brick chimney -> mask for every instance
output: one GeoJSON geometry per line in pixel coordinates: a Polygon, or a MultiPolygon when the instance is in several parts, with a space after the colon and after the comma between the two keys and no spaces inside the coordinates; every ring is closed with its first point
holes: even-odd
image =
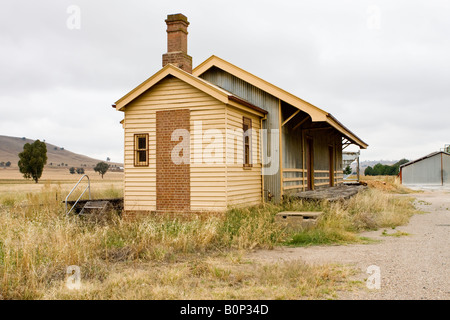
{"type": "Polygon", "coordinates": [[[187,54],[187,34],[188,36],[187,27],[189,26],[189,22],[187,21],[187,17],[182,14],[171,14],[173,15],[168,15],[165,21],[167,25],[167,53],[163,54],[163,67],[170,63],[175,65],[183,70],[187,72],[192,73],[192,57],[187,54]]]}

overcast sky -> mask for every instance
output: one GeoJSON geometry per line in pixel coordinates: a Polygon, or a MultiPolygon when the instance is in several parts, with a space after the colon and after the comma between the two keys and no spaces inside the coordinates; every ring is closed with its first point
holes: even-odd
{"type": "Polygon", "coordinates": [[[450,141],[450,1],[337,1],[244,1],[168,1],[130,0],[126,1],[2,0],[0,8],[0,134],[45,140],[71,151],[102,159],[110,157],[112,161],[123,162],[123,130],[120,124],[123,114],[110,107],[113,103],[161,68],[161,55],[166,52],[166,15],[174,13],[184,13],[190,21],[188,47],[195,66],[214,54],[284,89],[332,114],[368,144],[370,148],[362,151],[361,160],[396,160],[403,158],[414,159],[438,150],[450,141]]]}

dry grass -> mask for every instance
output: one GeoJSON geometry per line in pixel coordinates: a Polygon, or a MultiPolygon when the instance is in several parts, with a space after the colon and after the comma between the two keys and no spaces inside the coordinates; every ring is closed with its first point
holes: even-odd
{"type": "MultiPolygon", "coordinates": [[[[44,183],[50,181],[54,183],[55,181],[63,183],[68,183],[73,184],[80,179],[81,175],[77,174],[70,174],[69,168],[49,168],[45,167],[41,178],[38,183],[44,183]]],[[[18,168],[0,168],[0,180],[1,184],[6,184],[10,183],[15,184],[35,184],[34,180],[28,179],[24,179],[18,168]]],[[[85,171],[89,176],[91,180],[98,181],[123,181],[123,172],[108,171],[104,176],[103,180],[100,175],[91,168],[86,168],[85,171]]]]}
{"type": "Polygon", "coordinates": [[[333,297],[336,290],[351,283],[347,278],[351,270],[343,267],[333,266],[321,266],[313,267],[297,262],[262,265],[247,261],[243,257],[246,250],[256,248],[271,248],[282,241],[284,233],[272,220],[279,207],[271,205],[242,209],[231,209],[224,215],[180,220],[163,217],[150,217],[136,221],[123,220],[115,216],[106,224],[85,223],[77,217],[67,218],[63,213],[61,185],[46,183],[40,192],[32,192],[2,198],[0,204],[0,296],[4,299],[190,299],[303,299],[333,297]],[[69,290],[66,286],[66,268],[72,265],[79,266],[81,270],[82,290],[69,290]]]}
{"type": "MultiPolygon", "coordinates": [[[[361,239],[358,235],[359,232],[367,230],[375,230],[381,228],[394,228],[407,223],[413,214],[418,213],[413,204],[413,198],[403,197],[399,197],[391,191],[389,192],[381,188],[370,187],[370,188],[345,201],[335,202],[329,202],[325,201],[317,204],[317,209],[324,212],[319,219],[316,227],[304,231],[293,235],[288,243],[292,245],[303,245],[326,244],[358,242],[365,242],[367,239],[361,239]]],[[[402,194],[404,190],[400,189],[402,194]]]]}
{"type": "MultiPolygon", "coordinates": [[[[322,233],[322,239],[333,242],[345,242],[358,241],[357,232],[369,228],[388,227],[405,223],[413,210],[408,199],[396,197],[380,190],[371,189],[343,203],[322,203],[292,202],[279,205],[268,204],[244,209],[231,209],[224,215],[205,218],[195,217],[183,220],[164,217],[149,217],[136,221],[123,220],[114,215],[107,223],[99,224],[88,223],[76,217],[67,218],[61,201],[66,193],[66,185],[47,183],[40,184],[40,190],[22,191],[19,186],[8,184],[10,190],[21,190],[0,195],[0,290],[0,298],[9,299],[224,299],[312,299],[333,298],[337,290],[351,287],[353,282],[348,279],[353,270],[340,266],[310,266],[298,261],[265,265],[245,260],[245,252],[250,249],[269,248],[285,243],[291,236],[274,223],[274,216],[277,212],[287,210],[324,210],[324,214],[315,230],[315,235],[322,233]],[[66,268],[71,265],[79,266],[81,271],[82,290],[69,290],[66,286],[66,268]]],[[[121,196],[122,191],[108,181],[98,184],[95,197],[121,196]]]]}
{"type": "Polygon", "coordinates": [[[316,299],[331,298],[335,297],[336,290],[347,288],[352,285],[349,280],[354,270],[340,266],[334,266],[326,265],[313,267],[298,261],[279,263],[268,265],[258,264],[247,261],[234,261],[224,256],[219,257],[191,258],[187,261],[168,264],[147,263],[123,265],[110,271],[106,279],[102,280],[92,279],[82,281],[82,290],[68,290],[63,282],[46,292],[45,299],[156,299],[161,300],[174,299],[316,299]]]}

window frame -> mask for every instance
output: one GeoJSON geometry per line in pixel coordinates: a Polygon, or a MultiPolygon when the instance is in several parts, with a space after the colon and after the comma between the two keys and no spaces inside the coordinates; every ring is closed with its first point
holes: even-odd
{"type": "Polygon", "coordinates": [[[133,163],[134,161],[134,167],[148,167],[149,165],[149,134],[147,133],[136,133],[138,134],[134,134],[134,148],[133,152],[134,156],[133,163]],[[145,148],[139,148],[139,140],[140,138],[144,138],[146,139],[145,144],[145,148]],[[145,161],[139,161],[139,153],[141,152],[144,151],[145,153],[145,161]]]}
{"type": "Polygon", "coordinates": [[[249,168],[253,167],[252,150],[252,119],[244,116],[243,119],[243,127],[242,125],[243,133],[243,167],[245,168],[249,168]],[[248,137],[248,144],[246,144],[246,137],[248,137]],[[247,130],[245,130],[246,125],[247,126],[247,130]],[[248,151],[248,157],[247,156],[247,149],[248,151]]]}

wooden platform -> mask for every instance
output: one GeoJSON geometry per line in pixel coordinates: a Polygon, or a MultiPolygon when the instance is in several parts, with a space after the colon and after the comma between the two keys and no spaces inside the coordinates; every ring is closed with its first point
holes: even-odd
{"type": "Polygon", "coordinates": [[[289,196],[295,199],[312,200],[322,200],[335,201],[344,200],[349,198],[355,195],[359,192],[367,188],[367,186],[361,185],[342,185],[338,186],[309,191],[299,192],[289,196]]]}

